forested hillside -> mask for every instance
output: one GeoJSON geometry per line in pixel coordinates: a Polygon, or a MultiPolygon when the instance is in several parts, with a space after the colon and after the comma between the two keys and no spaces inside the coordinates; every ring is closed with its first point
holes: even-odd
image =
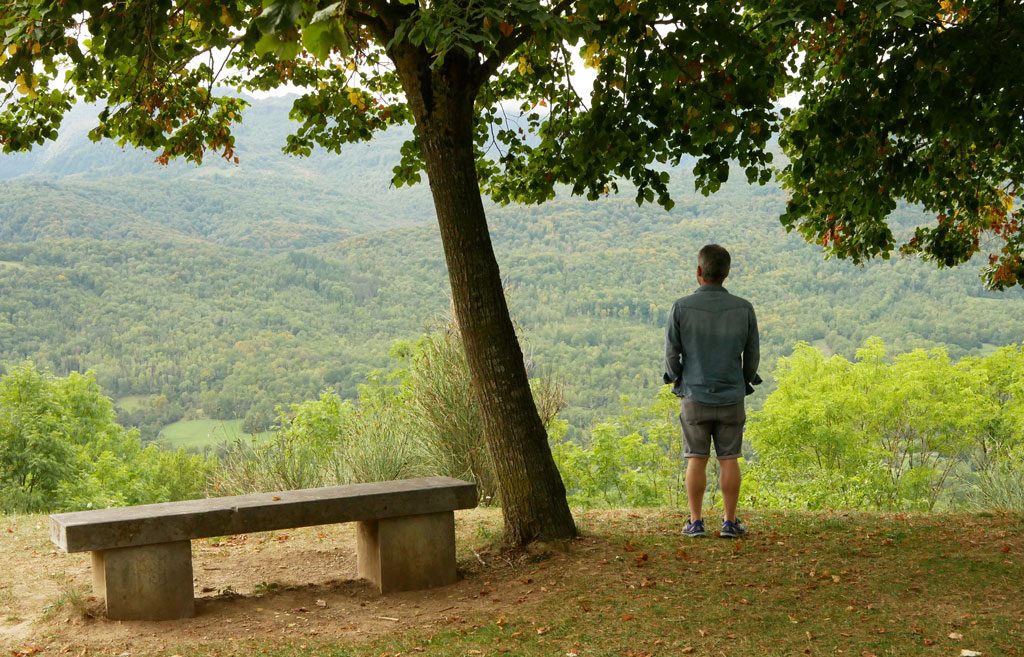
{"type": "Polygon", "coordinates": [[[372,145],[362,144],[346,148],[342,167],[337,156],[320,152],[309,158],[287,157],[279,152],[290,129],[287,117],[290,99],[272,98],[253,103],[238,134],[238,166],[213,157],[200,168],[180,161],[158,166],[149,152],[126,151],[109,142],[92,143],[86,134],[95,121],[95,108],[78,105],[67,119],[58,140],[29,153],[0,155],[0,181],[4,192],[0,198],[0,243],[71,236],[104,239],[199,238],[221,245],[276,252],[331,242],[360,233],[431,220],[433,214],[428,195],[418,189],[394,189],[389,185],[394,158],[406,135],[397,133],[382,134],[372,145]]]}
{"type": "MultiPolygon", "coordinates": [[[[448,294],[440,241],[425,188],[390,190],[388,180],[401,139],[394,134],[336,156],[324,154],[305,160],[281,156],[286,100],[257,101],[239,135],[241,164],[156,166],[147,155],[89,143],[74,120],[57,143],[29,155],[0,157],[0,362],[10,365],[28,358],[58,374],[93,368],[101,388],[120,400],[121,419],[141,425],[146,439],[179,417],[244,418],[257,427],[271,421],[275,404],[311,399],[326,387],[350,398],[371,369],[391,366],[388,349],[393,340],[418,336],[448,310],[448,294]]],[[[534,372],[564,380],[570,398],[565,416],[576,433],[586,431],[592,421],[617,414],[623,394],[642,404],[660,387],[663,318],[674,299],[694,289],[694,253],[712,240],[728,246],[735,257],[729,289],[752,300],[759,311],[765,374],[801,340],[850,357],[869,335],[881,336],[893,352],[945,344],[953,357],[986,353],[999,345],[1019,343],[1024,293],[985,293],[972,266],[945,272],[913,260],[882,261],[863,267],[823,259],[818,249],[785,232],[776,220],[785,202],[777,188],[731,183],[709,199],[695,194],[680,175],[674,211],[636,207],[629,193],[593,202],[563,196],[543,206],[490,208],[492,230],[515,315],[525,332],[534,372]]],[[[909,230],[919,215],[904,209],[899,222],[909,230]]]]}

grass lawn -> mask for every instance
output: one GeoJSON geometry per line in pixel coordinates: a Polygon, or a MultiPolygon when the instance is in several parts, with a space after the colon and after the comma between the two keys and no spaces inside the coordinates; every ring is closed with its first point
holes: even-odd
{"type": "MultiPolygon", "coordinates": [[[[161,431],[158,437],[158,442],[169,448],[183,448],[197,450],[201,450],[208,447],[214,447],[222,443],[230,442],[240,437],[249,436],[242,431],[243,420],[207,420],[184,420],[165,426],[161,431]]],[[[271,436],[269,432],[257,434],[257,438],[271,436]]]]}
{"type": "Polygon", "coordinates": [[[151,406],[153,401],[158,395],[129,395],[118,398],[115,403],[116,407],[127,412],[134,412],[151,406]]]}
{"type": "Polygon", "coordinates": [[[816,655],[956,657],[972,650],[988,657],[1024,655],[1024,520],[1020,515],[917,515],[757,512],[746,514],[751,537],[740,541],[681,538],[682,514],[669,510],[590,511],[576,514],[582,538],[559,545],[537,546],[523,553],[504,553],[494,547],[502,525],[499,511],[484,508],[457,515],[459,566],[465,577],[455,586],[383,597],[354,579],[354,539],[351,524],[193,542],[199,613],[195,619],[157,623],[116,623],[101,619],[97,601],[88,601],[88,555],[60,555],[48,550],[44,520],[33,515],[6,521],[11,567],[23,576],[7,585],[6,600],[13,601],[7,628],[0,622],[0,643],[16,654],[66,654],[323,657],[495,656],[600,657],[816,655]],[[59,606],[76,589],[87,603],[59,606]]]}

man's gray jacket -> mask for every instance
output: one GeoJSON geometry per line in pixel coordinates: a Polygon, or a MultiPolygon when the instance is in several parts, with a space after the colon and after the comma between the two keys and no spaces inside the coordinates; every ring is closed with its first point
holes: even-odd
{"type": "Polygon", "coordinates": [[[665,383],[674,383],[673,393],[705,405],[726,405],[741,402],[746,394],[747,384],[756,382],[759,362],[759,340],[757,324],[753,307],[747,300],[731,295],[722,285],[704,284],[693,294],[679,299],[674,303],[667,323],[666,342],[665,383]]]}

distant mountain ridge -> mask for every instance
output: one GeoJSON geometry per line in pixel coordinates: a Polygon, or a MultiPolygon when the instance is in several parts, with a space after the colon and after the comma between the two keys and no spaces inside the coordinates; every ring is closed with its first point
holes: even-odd
{"type": "Polygon", "coordinates": [[[95,107],[77,106],[69,114],[57,140],[27,153],[0,156],[0,240],[12,242],[44,238],[79,237],[123,239],[131,234],[144,240],[154,237],[200,239],[217,244],[274,252],[334,242],[357,234],[433,220],[433,209],[426,187],[395,189],[390,186],[391,170],[398,161],[398,149],[410,132],[398,128],[376,137],[373,142],[346,146],[341,156],[322,152],[303,159],[283,154],[280,150],[293,126],[287,118],[291,97],[253,100],[236,132],[240,165],[229,164],[212,153],[200,168],[181,161],[160,167],[150,152],[121,148],[109,141],[93,143],[87,133],[95,124],[95,107]],[[126,233],[125,220],[138,225],[126,233]],[[67,207],[80,208],[81,212],[67,213],[67,207]]]}

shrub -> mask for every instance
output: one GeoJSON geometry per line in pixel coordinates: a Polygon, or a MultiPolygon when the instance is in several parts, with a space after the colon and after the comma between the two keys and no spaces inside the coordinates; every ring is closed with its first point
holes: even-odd
{"type": "Polygon", "coordinates": [[[147,503],[201,497],[213,468],[211,460],[179,450],[169,451],[152,446],[143,448],[138,431],[125,429],[117,423],[112,401],[102,393],[92,373],[56,377],[28,363],[14,368],[0,379],[0,512],[49,512],[147,503]]]}

